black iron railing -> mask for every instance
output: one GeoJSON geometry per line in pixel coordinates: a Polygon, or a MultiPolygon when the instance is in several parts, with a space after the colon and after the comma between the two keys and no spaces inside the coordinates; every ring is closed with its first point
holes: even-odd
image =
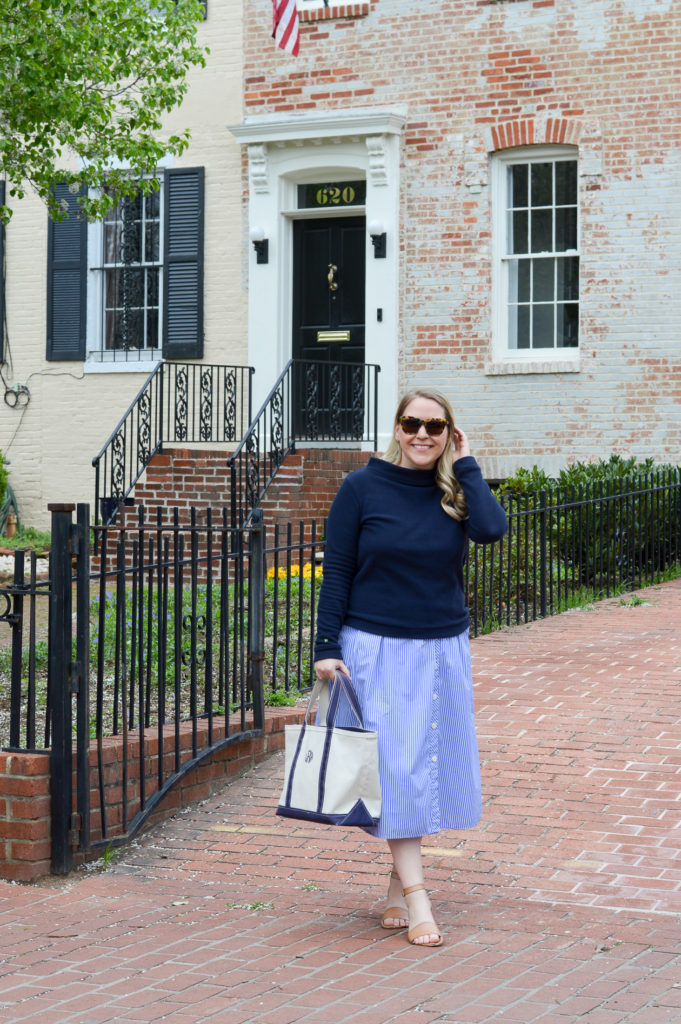
{"type": "Polygon", "coordinates": [[[500,542],[486,546],[471,545],[466,571],[472,635],[530,621],[568,609],[589,600],[639,588],[660,578],[669,567],[681,564],[681,469],[664,469],[655,473],[522,495],[504,494],[502,499],[509,518],[509,531],[500,542]]]}
{"type": "Polygon", "coordinates": [[[5,729],[0,729],[0,744],[12,749],[31,750],[48,747],[50,743],[49,726],[49,715],[41,713],[47,700],[48,652],[47,606],[50,593],[49,581],[43,571],[39,569],[35,551],[18,550],[14,554],[13,581],[0,589],[1,604],[0,622],[9,625],[9,644],[0,650],[0,694],[5,692],[9,699],[0,700],[0,708],[5,708],[5,729]]]}
{"type": "Polygon", "coordinates": [[[238,443],[251,420],[251,368],[246,366],[172,362],[161,362],[149,376],[119,423],[93,461],[95,472],[95,522],[111,522],[118,507],[130,493],[154,454],[166,443],[238,443]]]}
{"type": "Polygon", "coordinates": [[[350,444],[369,443],[376,451],[378,434],[377,415],[377,385],[380,368],[377,364],[336,363],[291,359],[287,364],[250,425],[248,430],[230,460],[230,491],[232,527],[244,523],[259,504],[287,454],[295,449],[296,441],[350,444]]]}

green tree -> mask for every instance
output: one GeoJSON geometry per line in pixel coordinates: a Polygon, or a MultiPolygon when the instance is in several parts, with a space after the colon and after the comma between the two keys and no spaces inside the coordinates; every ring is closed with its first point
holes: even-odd
{"type": "MultiPolygon", "coordinates": [[[[66,181],[74,190],[91,189],[81,200],[82,211],[90,218],[100,218],[122,197],[157,187],[154,177],[161,156],[181,153],[188,145],[189,133],[163,135],[163,115],[178,105],[187,91],[187,72],[191,66],[205,66],[205,50],[197,45],[196,32],[205,7],[199,0],[0,0],[0,173],[7,175],[9,197],[21,198],[30,187],[46,202],[52,216],[60,220],[65,213],[54,200],[52,189],[56,181],[66,181]]],[[[7,223],[13,213],[10,205],[0,206],[0,219],[7,223]]]]}

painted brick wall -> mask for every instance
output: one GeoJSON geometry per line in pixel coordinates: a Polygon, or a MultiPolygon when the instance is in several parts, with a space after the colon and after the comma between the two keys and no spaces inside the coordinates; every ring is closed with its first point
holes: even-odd
{"type": "Polygon", "coordinates": [[[681,55],[681,6],[669,0],[575,0],[570,4],[551,0],[421,0],[417,5],[394,0],[338,5],[304,15],[297,59],[273,47],[268,10],[257,0],[245,0],[245,110],[248,115],[407,104],[408,121],[402,144],[399,335],[390,340],[399,352],[401,386],[440,386],[447,392],[488,477],[497,477],[536,461],[552,471],[568,460],[618,453],[680,461],[681,370],[678,341],[681,304],[676,281],[681,263],[681,130],[679,126],[677,69],[681,55]],[[491,153],[510,146],[547,142],[579,146],[581,238],[581,363],[579,372],[491,372],[491,210],[489,167],[491,153]]]}

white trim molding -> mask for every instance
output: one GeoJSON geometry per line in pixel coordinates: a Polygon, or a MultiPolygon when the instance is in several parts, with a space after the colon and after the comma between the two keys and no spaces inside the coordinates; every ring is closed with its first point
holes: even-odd
{"type": "Polygon", "coordinates": [[[406,105],[394,108],[372,107],[322,112],[318,111],[302,113],[255,115],[245,117],[241,125],[232,126],[228,129],[242,144],[310,141],[347,138],[352,136],[363,137],[378,135],[400,135],[408,117],[406,105]]]}
{"type": "Polygon", "coordinates": [[[400,137],[407,120],[407,108],[399,106],[250,116],[229,131],[247,148],[249,163],[248,221],[245,227],[245,243],[248,247],[249,287],[249,363],[255,367],[253,403],[258,409],[292,352],[293,221],[302,217],[364,215],[367,223],[381,221],[387,236],[387,258],[375,259],[370,236],[366,233],[366,266],[365,361],[382,367],[378,376],[379,450],[384,450],[390,439],[398,386],[399,252],[400,137]],[[298,184],[349,180],[366,179],[366,200],[364,208],[315,211],[297,209],[298,184]],[[268,241],[268,264],[258,264],[249,238],[252,228],[262,228],[268,241]]]}

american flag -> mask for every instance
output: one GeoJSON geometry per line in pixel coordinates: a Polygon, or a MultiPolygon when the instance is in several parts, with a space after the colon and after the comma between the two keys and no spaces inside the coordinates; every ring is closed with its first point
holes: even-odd
{"type": "Polygon", "coordinates": [[[299,23],[296,0],[273,0],[273,30],[272,34],[276,41],[277,46],[297,57],[299,49],[299,23]]]}

